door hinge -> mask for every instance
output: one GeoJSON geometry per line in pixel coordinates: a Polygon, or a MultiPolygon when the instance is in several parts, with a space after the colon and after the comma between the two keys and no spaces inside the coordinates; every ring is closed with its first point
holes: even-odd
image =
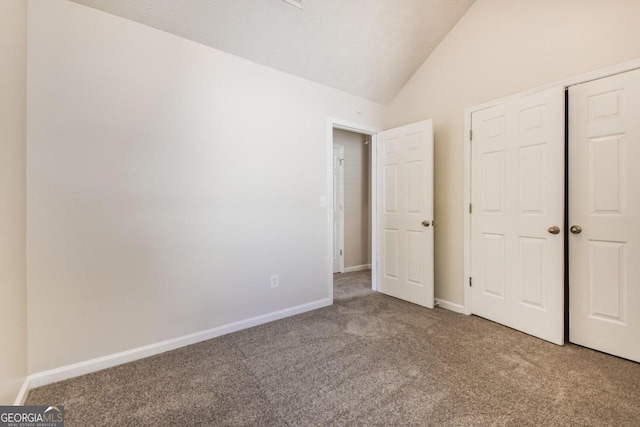
{"type": "Polygon", "coordinates": [[[470,202],[469,207],[469,212],[471,215],[472,211],[472,205],[470,202]]]}
{"type": "Polygon", "coordinates": [[[469,277],[469,287],[472,287],[472,277],[469,277]]]}
{"type": "Polygon", "coordinates": [[[341,248],[340,253],[341,256],[343,254],[343,250],[341,248]]]}
{"type": "Polygon", "coordinates": [[[471,142],[473,138],[473,133],[471,128],[469,132],[469,138],[471,142]]]}

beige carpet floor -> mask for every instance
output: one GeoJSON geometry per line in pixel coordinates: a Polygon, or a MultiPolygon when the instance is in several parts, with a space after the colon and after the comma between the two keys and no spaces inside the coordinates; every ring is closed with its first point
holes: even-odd
{"type": "Polygon", "coordinates": [[[640,426],[640,365],[573,345],[559,347],[480,318],[460,315],[441,309],[429,310],[370,291],[368,271],[335,276],[335,305],[103,371],[31,390],[27,403],[34,405],[62,404],[65,408],[68,426],[488,426],[640,426]]]}

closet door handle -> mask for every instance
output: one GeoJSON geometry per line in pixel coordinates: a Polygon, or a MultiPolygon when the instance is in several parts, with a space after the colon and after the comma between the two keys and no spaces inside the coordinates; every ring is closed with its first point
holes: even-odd
{"type": "Polygon", "coordinates": [[[572,227],[571,225],[570,231],[574,234],[580,234],[582,231],[582,227],[578,225],[573,225],[572,227]]]}
{"type": "Polygon", "coordinates": [[[548,229],[549,234],[550,233],[556,235],[560,233],[560,228],[557,226],[553,226],[548,229]]]}
{"type": "Polygon", "coordinates": [[[430,221],[426,220],[422,221],[421,224],[425,227],[429,227],[430,225],[430,221]]]}

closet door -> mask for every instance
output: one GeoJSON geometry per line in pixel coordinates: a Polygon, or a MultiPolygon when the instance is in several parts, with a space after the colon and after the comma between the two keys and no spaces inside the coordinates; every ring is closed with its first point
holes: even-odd
{"type": "Polygon", "coordinates": [[[561,86],[473,113],[471,150],[472,164],[471,265],[472,277],[470,306],[472,313],[557,344],[564,344],[564,239],[562,231],[564,213],[564,91],[561,86]]]}
{"type": "Polygon", "coordinates": [[[571,231],[569,235],[570,273],[570,341],[581,345],[640,362],[640,70],[614,76],[571,87],[569,93],[569,220],[571,231]]]}

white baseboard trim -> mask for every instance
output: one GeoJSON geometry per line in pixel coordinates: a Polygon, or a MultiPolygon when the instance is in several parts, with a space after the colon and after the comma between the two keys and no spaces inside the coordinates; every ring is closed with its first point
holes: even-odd
{"type": "Polygon", "coordinates": [[[228,324],[176,338],[109,355],[45,371],[33,374],[27,378],[18,398],[24,400],[29,389],[76,377],[165,352],[214,338],[234,332],[324,307],[332,305],[332,301],[328,298],[285,309],[228,324]]]}
{"type": "Polygon", "coordinates": [[[359,265],[355,266],[347,267],[344,268],[344,273],[347,273],[371,269],[371,264],[365,264],[363,265],[359,265]]]}
{"type": "Polygon", "coordinates": [[[30,386],[30,378],[26,377],[24,381],[14,402],[14,406],[19,406],[23,405],[26,400],[30,386]]]}
{"type": "Polygon", "coordinates": [[[457,313],[463,314],[467,314],[464,306],[459,304],[444,300],[435,298],[435,301],[437,306],[457,313]]]}

